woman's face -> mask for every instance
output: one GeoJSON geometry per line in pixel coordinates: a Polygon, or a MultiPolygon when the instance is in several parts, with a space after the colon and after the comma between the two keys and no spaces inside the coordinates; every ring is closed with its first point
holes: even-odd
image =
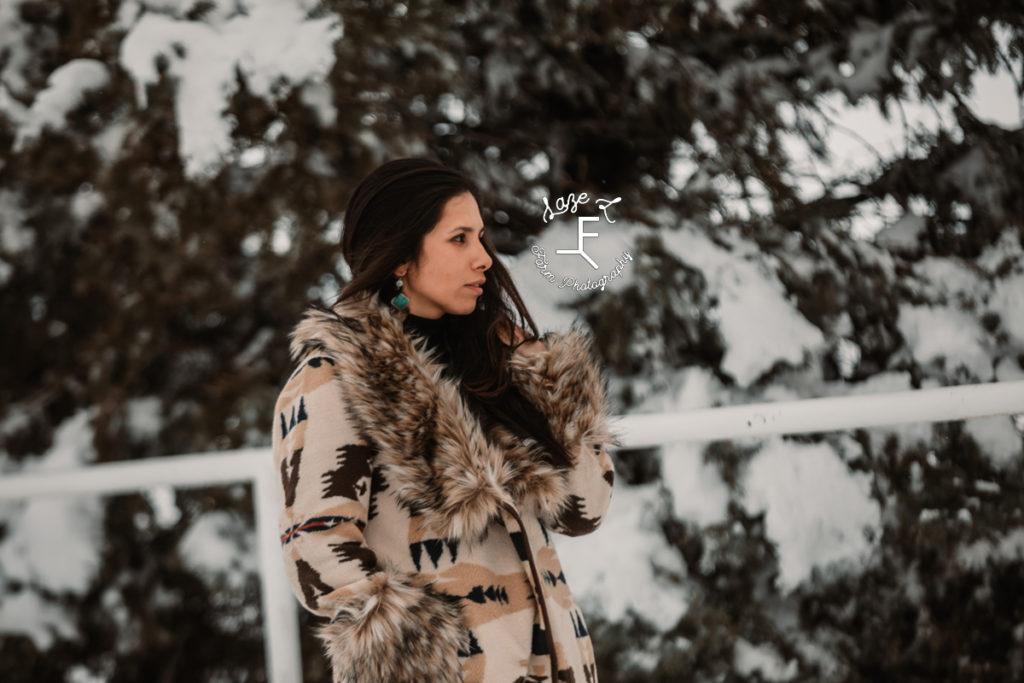
{"type": "Polygon", "coordinates": [[[483,245],[483,223],[475,197],[468,192],[452,198],[445,205],[438,223],[425,237],[417,261],[404,264],[394,272],[403,280],[402,292],[409,298],[409,313],[428,318],[438,318],[445,314],[466,315],[474,311],[482,289],[476,286],[485,280],[484,272],[493,264],[483,245]]]}

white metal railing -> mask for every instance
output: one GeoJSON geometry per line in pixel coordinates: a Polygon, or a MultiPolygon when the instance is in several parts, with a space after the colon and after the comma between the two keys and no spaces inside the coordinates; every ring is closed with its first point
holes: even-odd
{"type": "Polygon", "coordinates": [[[621,422],[626,434],[625,444],[634,448],[653,446],[678,441],[705,441],[734,438],[833,431],[916,422],[938,422],[1024,413],[1024,380],[984,384],[941,387],[883,394],[820,398],[711,408],[675,413],[628,415],[621,422]]]}
{"type": "MultiPolygon", "coordinates": [[[[290,590],[284,570],[277,525],[280,502],[278,478],[269,448],[155,458],[146,460],[96,464],[81,468],[8,474],[0,478],[0,500],[26,499],[39,496],[125,493],[140,492],[156,486],[195,487],[238,482],[253,484],[268,678],[272,683],[302,683],[302,672],[297,614],[298,605],[290,590]]],[[[615,419],[615,429],[622,435],[622,448],[648,447],[685,440],[701,441],[785,434],[822,432],[914,422],[935,422],[1024,413],[1024,381],[925,389],[885,394],[813,399],[712,408],[678,413],[626,415],[615,419]]]]}
{"type": "Polygon", "coordinates": [[[302,683],[302,674],[296,601],[291,592],[284,569],[277,522],[280,499],[278,492],[279,480],[274,470],[270,448],[261,448],[163,457],[132,461],[101,463],[79,468],[7,474],[0,478],[0,500],[62,495],[137,493],[156,486],[171,486],[183,488],[235,483],[252,483],[259,559],[265,647],[268,678],[272,683],[302,683]]]}

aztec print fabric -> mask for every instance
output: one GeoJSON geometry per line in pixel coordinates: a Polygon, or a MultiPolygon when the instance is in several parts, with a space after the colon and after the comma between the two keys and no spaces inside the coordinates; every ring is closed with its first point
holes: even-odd
{"type": "Polygon", "coordinates": [[[553,433],[574,457],[572,467],[559,470],[542,459],[538,443],[497,426],[486,436],[453,380],[444,376],[422,337],[407,335],[399,319],[368,295],[337,304],[332,310],[311,309],[292,335],[292,355],[300,363],[280,393],[274,415],[273,448],[284,494],[280,528],[286,568],[295,594],[307,609],[330,620],[319,631],[331,664],[335,683],[597,683],[594,655],[585,620],[571,593],[550,537],[552,533],[579,535],[596,530],[607,508],[614,478],[607,447],[618,442],[609,429],[603,381],[582,331],[545,335],[540,353],[512,355],[510,369],[515,386],[547,415],[553,433]]]}

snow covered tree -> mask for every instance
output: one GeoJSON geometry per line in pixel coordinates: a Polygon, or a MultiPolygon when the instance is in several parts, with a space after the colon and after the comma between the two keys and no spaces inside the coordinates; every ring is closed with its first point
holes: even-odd
{"type": "MultiPolygon", "coordinates": [[[[530,240],[553,244],[567,223],[545,224],[541,199],[582,192],[621,199],[607,233],[630,248],[633,260],[604,291],[558,290],[562,314],[582,316],[595,331],[623,412],[1024,378],[1024,181],[1022,124],[997,123],[971,99],[979,78],[1000,69],[1024,95],[1024,9],[1007,2],[766,2],[584,0],[576,3],[301,0],[11,0],[0,6],[0,338],[0,471],[46,461],[67,465],[268,444],[272,402],[288,369],[286,334],[308,301],[329,301],[348,275],[337,248],[347,194],[369,169],[394,156],[431,155],[471,173],[484,189],[484,219],[526,286],[547,294],[525,249],[530,240]],[[850,106],[899,132],[885,147],[870,143],[867,130],[842,130],[850,106]],[[857,151],[844,157],[839,141],[861,138],[857,151]]],[[[1010,680],[1024,671],[1021,434],[1007,418],[788,439],[666,447],[661,453],[619,453],[624,502],[649,507],[657,521],[651,554],[672,553],[665,590],[688,596],[678,615],[613,614],[592,618],[602,680],[1010,680]],[[807,498],[788,520],[780,511],[782,494],[807,498]],[[690,496],[712,502],[715,512],[694,512],[690,496]],[[823,481],[836,493],[833,501],[811,494],[823,481]],[[815,539],[807,520],[824,520],[824,537],[815,539]]],[[[244,559],[215,568],[203,565],[203,546],[217,541],[243,559],[251,543],[248,491],[225,489],[62,506],[95,547],[80,544],[79,578],[63,582],[16,557],[46,517],[28,505],[0,516],[0,679],[59,680],[70,670],[110,680],[263,680],[256,592],[244,559]],[[19,609],[32,612],[34,627],[19,625],[19,609]]],[[[326,680],[322,665],[310,656],[306,681],[326,680]]]]}

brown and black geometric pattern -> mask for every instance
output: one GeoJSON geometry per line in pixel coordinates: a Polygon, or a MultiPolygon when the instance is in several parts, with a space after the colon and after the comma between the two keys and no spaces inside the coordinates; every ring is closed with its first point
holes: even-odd
{"type": "Polygon", "coordinates": [[[364,573],[369,574],[373,572],[378,568],[376,554],[369,548],[359,542],[353,541],[339,544],[331,544],[330,548],[341,562],[359,561],[360,568],[364,573]]]}
{"type": "Polygon", "coordinates": [[[299,467],[301,463],[302,448],[301,447],[294,450],[290,458],[283,458],[280,467],[280,471],[284,496],[284,503],[286,507],[290,507],[294,505],[299,475],[299,467]]]}
{"type": "Polygon", "coordinates": [[[570,505],[558,518],[559,525],[563,527],[568,535],[575,536],[591,533],[600,525],[601,517],[590,518],[586,516],[585,507],[586,500],[574,494],[569,496],[570,505]]]}
{"type": "Polygon", "coordinates": [[[332,587],[324,582],[318,572],[309,564],[301,559],[296,560],[297,575],[305,603],[311,609],[318,609],[318,597],[333,591],[332,587]]]}
{"type": "Polygon", "coordinates": [[[368,480],[371,476],[371,464],[375,449],[362,444],[345,444],[337,449],[337,456],[338,467],[327,471],[323,476],[324,489],[322,494],[324,498],[338,497],[347,498],[351,500],[358,500],[367,493],[368,480]]]}

